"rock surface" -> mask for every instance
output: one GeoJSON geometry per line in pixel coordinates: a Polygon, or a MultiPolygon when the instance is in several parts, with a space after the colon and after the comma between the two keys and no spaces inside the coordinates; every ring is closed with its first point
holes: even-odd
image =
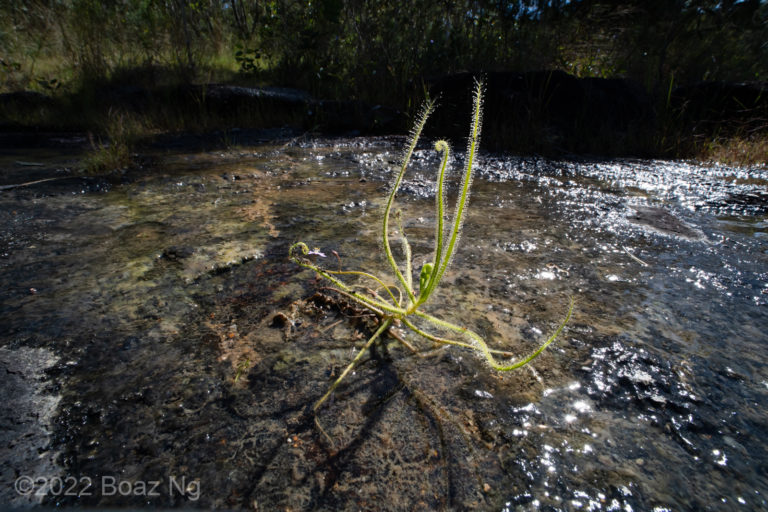
{"type": "Polygon", "coordinates": [[[46,349],[26,348],[12,349],[0,347],[0,374],[3,380],[3,399],[0,409],[0,480],[5,484],[0,487],[0,502],[13,507],[29,506],[42,500],[34,494],[41,489],[37,482],[58,476],[61,470],[54,462],[55,454],[51,450],[51,421],[61,398],[46,390],[44,371],[56,363],[56,357],[46,349]]]}

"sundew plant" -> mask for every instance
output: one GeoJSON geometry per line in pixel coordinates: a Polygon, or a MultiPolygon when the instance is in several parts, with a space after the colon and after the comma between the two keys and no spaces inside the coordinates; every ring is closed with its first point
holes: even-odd
{"type": "MultiPolygon", "coordinates": [[[[428,118],[434,109],[434,101],[425,104],[409,137],[402,164],[385,206],[382,223],[382,242],[386,258],[398,284],[386,284],[384,279],[365,271],[323,269],[313,262],[323,255],[318,249],[311,250],[304,242],[297,242],[289,249],[289,257],[302,267],[310,269],[331,283],[331,289],[374,313],[378,319],[378,327],[354,358],[314,406],[315,413],[356,365],[374,342],[396,325],[403,325],[434,345],[450,345],[467,348],[479,353],[495,371],[508,371],[518,369],[528,364],[556,339],[569,320],[573,309],[573,300],[565,318],[553,334],[534,351],[525,357],[500,360],[496,357],[509,356],[511,352],[492,349],[481,336],[467,328],[426,313],[421,308],[436,291],[457,247],[469,199],[472,174],[477,154],[481,131],[483,86],[479,81],[474,88],[472,117],[464,171],[452,222],[446,227],[445,212],[445,181],[450,155],[450,145],[442,139],[435,144],[435,150],[441,155],[436,194],[436,222],[434,252],[431,261],[424,264],[420,270],[418,284],[413,281],[413,259],[410,245],[403,230],[399,213],[395,214],[400,241],[404,257],[403,268],[396,260],[390,245],[390,220],[396,196],[413,153],[428,118]],[[341,276],[354,276],[361,282],[349,286],[341,280],[341,276]],[[451,333],[447,336],[432,334],[428,328],[419,326],[415,322],[435,328],[438,332],[451,333]]],[[[390,333],[413,351],[418,351],[401,336],[390,333]]]]}

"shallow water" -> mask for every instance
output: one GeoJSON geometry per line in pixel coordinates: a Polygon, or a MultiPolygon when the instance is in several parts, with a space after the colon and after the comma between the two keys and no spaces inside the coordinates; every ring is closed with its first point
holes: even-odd
{"type": "MultiPolygon", "coordinates": [[[[300,240],[327,253],[328,267],[357,268],[388,274],[379,250],[380,214],[402,141],[398,139],[303,140],[210,153],[167,152],[150,155],[151,167],[122,177],[71,177],[69,153],[27,155],[20,150],[2,155],[3,184],[57,177],[51,182],[0,191],[0,361],[14,380],[3,385],[16,397],[4,410],[5,435],[0,470],[0,501],[15,504],[287,509],[690,510],[767,509],[768,437],[768,372],[764,358],[768,320],[768,171],[653,161],[572,162],[485,155],[480,160],[459,251],[428,311],[478,331],[495,346],[522,355],[544,340],[564,317],[571,296],[577,303],[563,336],[526,370],[499,374],[466,349],[450,348],[418,358],[393,340],[379,346],[340,387],[318,416],[333,445],[317,429],[310,408],[365,341],[373,321],[321,288],[324,284],[286,260],[289,245],[300,240]],[[13,488],[29,475],[31,487],[13,488]]],[[[434,227],[435,154],[419,150],[398,199],[418,268],[428,258],[434,227]]],[[[409,333],[410,343],[430,346],[409,333]]]]}

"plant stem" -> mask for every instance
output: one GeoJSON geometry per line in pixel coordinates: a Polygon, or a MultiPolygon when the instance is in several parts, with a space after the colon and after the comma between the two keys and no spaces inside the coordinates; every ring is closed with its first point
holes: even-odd
{"type": "Polygon", "coordinates": [[[461,192],[457,200],[457,204],[454,217],[452,234],[446,252],[440,265],[433,285],[433,289],[438,285],[441,278],[449,264],[455,247],[458,241],[463,220],[464,212],[469,196],[469,192],[475,158],[478,149],[481,126],[482,95],[483,91],[481,82],[476,82],[473,104],[473,113],[466,159],[466,167],[463,179],[461,192]]]}
{"type": "Polygon", "coordinates": [[[383,333],[392,325],[393,319],[390,317],[383,321],[377,330],[366,343],[353,360],[342,373],[334,382],[320,400],[313,406],[313,410],[315,413],[336,388],[339,384],[354,367],[366,351],[382,333],[383,333]]]}
{"type": "MultiPolygon", "coordinates": [[[[472,348],[481,351],[490,365],[497,371],[508,371],[516,369],[526,365],[543,352],[544,349],[554,341],[564,328],[570,319],[574,305],[574,300],[571,299],[568,312],[565,318],[554,333],[541,345],[533,352],[524,358],[513,363],[507,364],[500,363],[492,356],[491,351],[483,339],[479,335],[468,329],[437,318],[431,315],[418,311],[415,314],[437,326],[443,328],[468,336],[475,344],[472,348]]],[[[452,342],[448,344],[460,345],[460,343],[452,342]]]]}
{"type": "Polygon", "coordinates": [[[428,102],[424,107],[413,130],[410,135],[408,147],[404,155],[402,165],[386,204],[383,219],[382,232],[382,236],[386,257],[396,276],[406,290],[411,304],[416,302],[414,292],[408,287],[408,283],[399,268],[393,256],[389,240],[389,219],[394,199],[402,181],[404,174],[409,163],[418,140],[429,116],[434,109],[434,102],[428,102]]]}
{"type": "Polygon", "coordinates": [[[440,140],[435,145],[435,150],[443,153],[443,156],[439,173],[436,194],[436,212],[437,216],[436,223],[435,251],[432,270],[425,290],[420,290],[419,298],[417,305],[423,304],[429,297],[435,288],[437,283],[437,278],[441,261],[443,248],[444,214],[444,201],[445,197],[444,186],[444,180],[447,167],[450,157],[450,147],[447,142],[440,140]]]}

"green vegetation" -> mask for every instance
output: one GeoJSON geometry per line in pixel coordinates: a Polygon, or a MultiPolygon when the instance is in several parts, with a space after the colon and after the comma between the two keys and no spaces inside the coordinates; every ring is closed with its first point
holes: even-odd
{"type": "Polygon", "coordinates": [[[106,136],[106,140],[96,140],[91,133],[90,138],[91,151],[86,154],[82,162],[83,170],[88,173],[96,173],[129,167],[134,161],[134,152],[138,139],[147,131],[140,120],[130,114],[110,112],[106,125],[102,130],[106,136]]]}
{"type": "MultiPolygon", "coordinates": [[[[469,348],[481,354],[492,368],[499,371],[513,370],[528,364],[553,342],[570,318],[573,307],[572,301],[565,319],[552,336],[536,350],[524,358],[514,361],[498,362],[494,355],[509,355],[508,351],[491,350],[481,336],[466,328],[443,320],[424,312],[419,309],[435,293],[457,247],[468,202],[474,164],[479,144],[482,119],[482,84],[478,83],[474,91],[472,119],[464,172],[452,223],[447,231],[444,227],[445,180],[451,149],[446,141],[440,139],[434,147],[442,156],[438,177],[436,197],[436,226],[434,252],[431,262],[424,264],[419,273],[418,290],[413,285],[413,269],[411,248],[402,226],[399,213],[395,214],[406,268],[401,269],[394,257],[390,242],[390,219],[395,198],[412,155],[426,122],[434,107],[431,101],[425,105],[410,135],[402,164],[386,203],[382,225],[382,240],[386,258],[399,284],[393,285],[366,271],[325,270],[313,262],[312,257],[324,256],[319,249],[312,250],[303,242],[296,243],[290,248],[289,257],[302,267],[310,269],[333,284],[332,289],[373,312],[379,318],[379,327],[351,362],[314,406],[316,412],[377,339],[388,331],[395,323],[403,325],[434,344],[451,345],[469,348]],[[375,284],[376,290],[360,284],[347,285],[336,276],[358,276],[375,284]],[[416,324],[422,321],[461,339],[446,338],[432,334],[416,324]]],[[[416,353],[415,348],[402,338],[396,338],[416,353]]]]}
{"type": "Polygon", "coordinates": [[[754,136],[737,136],[728,138],[708,140],[699,150],[698,159],[704,161],[710,161],[733,165],[752,166],[764,165],[768,164],[768,134],[754,136]]]}
{"type": "MultiPolygon", "coordinates": [[[[425,83],[430,79],[462,71],[492,71],[563,70],[578,77],[627,78],[639,83],[657,102],[656,108],[661,124],[656,156],[697,156],[714,138],[691,148],[689,132],[675,133],[674,119],[665,112],[668,87],[715,80],[735,82],[768,79],[768,2],[757,0],[635,0],[511,1],[463,0],[448,2],[413,0],[405,10],[398,0],[268,0],[112,0],[32,0],[21,2],[0,2],[0,92],[36,91],[56,99],[58,103],[31,111],[0,110],[0,121],[6,126],[103,131],[110,107],[123,108],[104,92],[120,90],[124,101],[126,89],[143,88],[158,91],[142,124],[149,130],[203,130],[222,127],[209,112],[189,113],[187,105],[173,105],[182,96],[174,86],[215,83],[298,87],[324,99],[349,99],[390,106],[412,115],[424,98],[425,83]]],[[[223,123],[233,127],[239,119],[223,119],[223,123]]]]}
{"type": "Polygon", "coordinates": [[[531,0],[504,1],[466,0],[447,2],[413,0],[405,10],[397,0],[318,0],[304,3],[294,0],[168,0],[153,2],[142,0],[59,0],[32,0],[25,2],[3,2],[0,11],[0,78],[5,90],[27,89],[48,90],[77,87],[84,82],[119,80],[127,75],[133,86],[177,81],[262,80],[301,87],[321,96],[339,97],[343,95],[369,101],[389,103],[420,88],[419,78],[447,74],[463,70],[513,70],[560,69],[581,77],[630,77],[644,84],[648,90],[662,91],[673,76],[681,84],[705,80],[751,80],[768,78],[767,28],[768,2],[749,1],[579,0],[570,2],[531,0]]]}

